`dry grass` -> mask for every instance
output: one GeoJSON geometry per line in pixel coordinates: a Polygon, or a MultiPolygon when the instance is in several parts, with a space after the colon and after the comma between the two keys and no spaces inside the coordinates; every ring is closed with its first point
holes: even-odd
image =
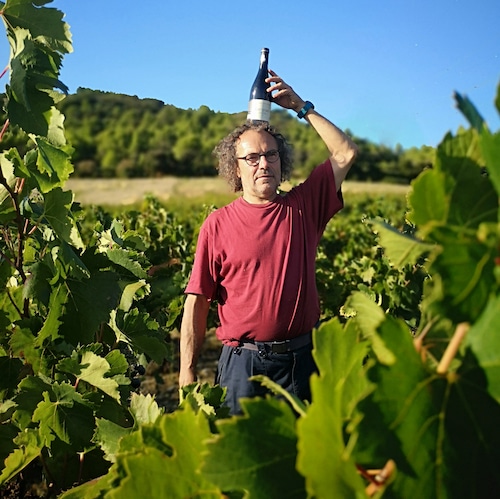
{"type": "MultiPolygon", "coordinates": [[[[162,201],[166,201],[174,199],[194,199],[208,196],[215,202],[219,199],[222,204],[235,197],[223,179],[215,177],[189,178],[164,177],[160,178],[128,179],[70,179],[65,186],[74,192],[75,200],[85,205],[120,206],[130,206],[141,202],[146,195],[151,195],[162,201]]],[[[378,195],[383,194],[403,194],[407,192],[409,186],[381,183],[367,183],[346,181],[343,185],[343,193],[365,193],[378,195]]],[[[285,190],[289,187],[285,185],[285,190]]]]}

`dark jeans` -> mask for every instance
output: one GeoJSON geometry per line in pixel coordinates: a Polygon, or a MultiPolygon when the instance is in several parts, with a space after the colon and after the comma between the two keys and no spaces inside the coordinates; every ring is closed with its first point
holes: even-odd
{"type": "Polygon", "coordinates": [[[216,379],[216,383],[228,388],[225,403],[230,409],[232,415],[243,413],[238,400],[243,397],[250,397],[263,396],[270,391],[259,383],[247,379],[255,375],[265,375],[288,391],[302,400],[310,401],[311,397],[309,379],[312,373],[318,371],[312,356],[312,343],[294,351],[284,353],[260,352],[239,347],[232,347],[224,345],[219,359],[216,379]]]}

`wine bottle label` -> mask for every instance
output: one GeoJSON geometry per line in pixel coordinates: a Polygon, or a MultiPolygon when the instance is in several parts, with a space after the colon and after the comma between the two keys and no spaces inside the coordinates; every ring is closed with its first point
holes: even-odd
{"type": "Polygon", "coordinates": [[[270,118],[271,102],[267,100],[261,99],[251,99],[249,102],[247,120],[252,121],[264,121],[269,122],[270,118]]]}

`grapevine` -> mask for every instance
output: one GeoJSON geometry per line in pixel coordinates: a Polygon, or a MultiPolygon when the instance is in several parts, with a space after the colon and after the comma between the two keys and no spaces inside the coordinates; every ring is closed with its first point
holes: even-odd
{"type": "MultiPolygon", "coordinates": [[[[198,383],[181,390],[179,409],[167,414],[151,395],[142,394],[139,383],[149,361],[160,365],[171,360],[170,333],[178,322],[198,221],[189,229],[173,220],[155,200],[148,199],[152,220],[137,212],[120,219],[99,212],[91,228],[84,225],[85,213],[64,186],[73,169],[61,114],[55,106],[68,90],[58,77],[63,57],[72,50],[70,31],[60,11],[45,7],[48,1],[11,0],[0,4],[0,12],[11,48],[5,109],[9,118],[2,129],[16,125],[29,135],[34,146],[23,155],[14,147],[0,154],[1,293],[0,298],[0,486],[7,487],[32,472],[43,478],[41,495],[67,498],[130,497],[279,497],[500,497],[500,403],[498,332],[500,328],[499,253],[500,132],[492,132],[469,100],[456,92],[455,101],[471,127],[446,136],[436,150],[435,163],[413,180],[406,202],[404,220],[396,221],[386,213],[363,213],[357,218],[366,253],[354,246],[349,227],[330,225],[318,254],[318,278],[326,320],[312,334],[318,373],[311,378],[312,402],[308,405],[263,379],[259,380],[280,396],[242,400],[243,416],[229,417],[223,407],[224,389],[198,383]],[[347,295],[338,295],[341,279],[349,283],[347,295]],[[336,276],[328,271],[334,264],[339,270],[336,276]]],[[[495,104],[500,112],[500,86],[495,104]]]]}

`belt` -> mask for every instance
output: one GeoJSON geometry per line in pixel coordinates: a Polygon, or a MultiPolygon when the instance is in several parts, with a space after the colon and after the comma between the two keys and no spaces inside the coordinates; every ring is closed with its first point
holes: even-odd
{"type": "Polygon", "coordinates": [[[239,347],[242,348],[255,351],[261,351],[263,350],[267,352],[278,353],[285,353],[290,352],[310,344],[312,343],[312,336],[310,332],[291,339],[280,341],[261,342],[257,341],[246,341],[240,342],[239,347]]]}

